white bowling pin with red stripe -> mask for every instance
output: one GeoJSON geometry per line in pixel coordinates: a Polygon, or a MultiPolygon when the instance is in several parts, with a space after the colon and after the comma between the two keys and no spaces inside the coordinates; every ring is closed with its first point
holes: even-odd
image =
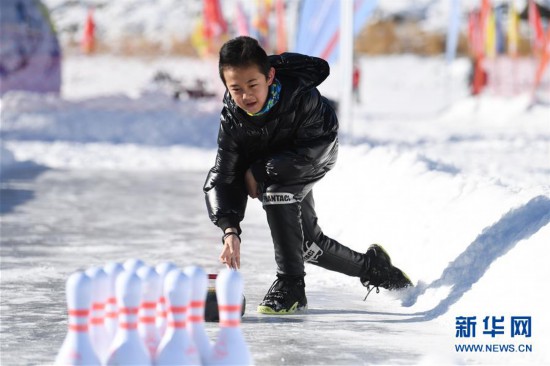
{"type": "Polygon", "coordinates": [[[77,272],[68,277],[66,284],[66,295],[68,310],[68,332],[56,358],[55,365],[100,365],[100,360],[96,354],[91,343],[88,331],[88,324],[89,310],[91,303],[92,280],[83,272],[77,272]]]}
{"type": "Polygon", "coordinates": [[[86,273],[92,281],[92,298],[91,311],[89,319],[89,331],[91,342],[97,355],[103,364],[106,360],[110,344],[110,338],[107,330],[105,326],[104,317],[106,302],[109,296],[109,279],[107,273],[101,268],[95,267],[87,270],[86,273]]]}
{"type": "Polygon", "coordinates": [[[156,324],[156,309],[158,300],[162,289],[160,279],[160,277],[154,268],[149,266],[143,266],[136,271],[142,282],[142,299],[139,314],[138,331],[148,350],[153,360],[160,340],[160,336],[156,324]]]}
{"type": "MultiPolygon", "coordinates": [[[[161,340],[166,330],[167,320],[166,300],[163,287],[157,304],[157,318],[156,323],[161,340]]],[[[175,264],[171,262],[165,262],[158,264],[155,268],[160,277],[161,281],[161,286],[164,286],[165,277],[170,271],[177,268],[175,264]]]]}
{"type": "Polygon", "coordinates": [[[135,272],[129,272],[125,271],[118,276],[116,284],[117,303],[119,314],[119,328],[110,349],[107,365],[151,365],[151,359],[147,350],[137,330],[138,324],[138,313],[142,295],[141,280],[135,272]]]}
{"type": "Polygon", "coordinates": [[[104,266],[104,271],[108,274],[109,288],[109,293],[106,304],[105,311],[105,327],[107,330],[109,338],[109,344],[111,343],[115,336],[118,329],[118,309],[116,299],[116,281],[120,273],[124,271],[122,264],[116,262],[112,262],[104,266]]]}
{"type": "Polygon", "coordinates": [[[187,323],[187,329],[199,351],[202,363],[205,364],[210,357],[212,347],[205,329],[204,317],[205,307],[205,301],[208,289],[208,276],[202,268],[197,266],[189,266],[184,269],[184,273],[188,276],[191,282],[191,299],[188,312],[187,323]]]}
{"type": "Polygon", "coordinates": [[[159,346],[155,361],[155,365],[201,365],[200,355],[193,341],[186,328],[186,313],[190,301],[191,289],[191,284],[189,279],[180,269],[174,269],[166,276],[165,283],[165,296],[168,301],[168,326],[159,346]]]}
{"type": "Polygon", "coordinates": [[[243,286],[241,274],[235,270],[223,269],[217,277],[216,282],[216,292],[219,314],[219,322],[220,330],[210,358],[209,365],[251,365],[253,361],[247,344],[240,327],[243,286]]]}
{"type": "Polygon", "coordinates": [[[130,272],[137,272],[138,269],[145,265],[144,261],[140,259],[134,258],[126,260],[123,264],[124,270],[130,272]]]}

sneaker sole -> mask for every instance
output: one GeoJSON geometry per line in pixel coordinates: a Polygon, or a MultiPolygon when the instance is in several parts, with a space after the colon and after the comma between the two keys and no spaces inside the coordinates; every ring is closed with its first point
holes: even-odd
{"type": "Polygon", "coordinates": [[[410,277],[403,271],[397,267],[393,266],[392,262],[391,264],[391,259],[389,255],[382,245],[374,243],[369,247],[375,247],[375,250],[379,250],[387,257],[389,265],[390,264],[391,265],[400,272],[400,273],[405,279],[407,283],[403,286],[399,287],[396,287],[390,290],[397,290],[404,289],[410,287],[414,287],[414,285],[410,279],[410,277]]]}
{"type": "Polygon", "coordinates": [[[407,283],[408,281],[407,286],[403,287],[405,288],[410,287],[414,287],[414,285],[411,280],[410,278],[405,272],[401,271],[401,272],[407,281],[407,283]]]}
{"type": "Polygon", "coordinates": [[[279,311],[275,311],[270,307],[261,305],[257,307],[257,312],[261,314],[278,315],[289,315],[294,314],[298,312],[306,311],[307,309],[307,305],[300,307],[298,307],[298,302],[297,302],[293,304],[293,306],[289,309],[283,309],[279,311]]]}
{"type": "Polygon", "coordinates": [[[401,290],[406,288],[413,287],[415,287],[414,286],[408,275],[397,267],[394,267],[395,269],[399,271],[400,275],[406,280],[404,285],[397,287],[395,287],[388,290],[390,291],[401,290]]]}

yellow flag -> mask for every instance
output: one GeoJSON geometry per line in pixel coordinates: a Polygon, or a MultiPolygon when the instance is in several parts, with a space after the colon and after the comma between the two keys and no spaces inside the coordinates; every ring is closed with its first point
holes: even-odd
{"type": "Polygon", "coordinates": [[[508,17],[507,37],[508,39],[508,54],[511,56],[516,56],[518,52],[519,36],[519,19],[518,14],[515,8],[514,1],[511,1],[509,8],[508,17]]]}
{"type": "Polygon", "coordinates": [[[486,29],[485,36],[486,34],[485,41],[485,51],[487,57],[494,58],[496,54],[496,25],[495,16],[493,10],[489,9],[487,16],[486,25],[485,24],[486,29]]]}
{"type": "Polygon", "coordinates": [[[200,19],[197,19],[195,26],[191,35],[191,43],[195,50],[199,55],[199,56],[204,57],[208,52],[208,42],[204,35],[204,22],[201,17],[200,19]]]}

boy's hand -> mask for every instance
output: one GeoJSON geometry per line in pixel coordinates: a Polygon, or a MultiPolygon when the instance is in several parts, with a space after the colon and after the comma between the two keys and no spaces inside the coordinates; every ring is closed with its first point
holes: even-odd
{"type": "MultiPolygon", "coordinates": [[[[219,258],[221,263],[225,263],[228,268],[233,269],[240,269],[240,241],[238,236],[234,235],[230,235],[225,238],[222,251],[219,258]]],[[[225,232],[231,232],[229,231],[237,232],[237,230],[232,228],[228,228],[225,232]]]]}
{"type": "Polygon", "coordinates": [[[249,196],[254,199],[259,197],[259,189],[258,184],[252,173],[250,168],[246,170],[244,181],[245,179],[245,185],[249,196]]]}

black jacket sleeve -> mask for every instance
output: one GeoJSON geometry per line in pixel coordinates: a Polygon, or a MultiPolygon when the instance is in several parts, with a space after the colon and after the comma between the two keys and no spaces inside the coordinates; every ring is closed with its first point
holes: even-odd
{"type": "Polygon", "coordinates": [[[247,200],[247,195],[244,183],[245,164],[238,150],[237,143],[231,135],[223,122],[224,118],[224,112],[222,112],[222,120],[218,136],[218,149],[214,167],[208,173],[203,190],[205,194],[206,204],[211,221],[223,230],[229,227],[236,227],[240,235],[241,231],[239,223],[243,220],[245,212],[247,200]]]}

